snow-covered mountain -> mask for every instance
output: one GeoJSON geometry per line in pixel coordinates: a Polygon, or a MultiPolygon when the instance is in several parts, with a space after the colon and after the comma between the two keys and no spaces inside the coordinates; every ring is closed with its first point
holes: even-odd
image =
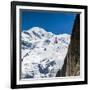
{"type": "Polygon", "coordinates": [[[53,32],[48,32],[43,29],[39,27],[34,27],[29,30],[25,31],[24,30],[21,34],[21,65],[22,63],[21,68],[21,78],[40,78],[51,77],[55,77],[58,70],[62,68],[66,54],[67,54],[68,48],[70,41],[70,35],[68,34],[62,34],[58,35],[51,33],[53,32]]]}

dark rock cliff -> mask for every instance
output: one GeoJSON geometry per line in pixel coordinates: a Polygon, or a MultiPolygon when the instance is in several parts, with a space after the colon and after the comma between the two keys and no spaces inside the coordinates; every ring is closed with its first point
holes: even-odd
{"type": "Polygon", "coordinates": [[[56,77],[58,77],[63,76],[61,77],[66,76],[76,76],[80,75],[80,17],[79,13],[76,17],[73,28],[71,36],[71,40],[68,50],[68,52],[64,61],[64,65],[63,65],[62,69],[57,72],[56,77]]]}

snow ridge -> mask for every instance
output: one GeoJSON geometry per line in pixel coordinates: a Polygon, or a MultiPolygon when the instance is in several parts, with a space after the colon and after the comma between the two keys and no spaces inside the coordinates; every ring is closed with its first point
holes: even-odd
{"type": "Polygon", "coordinates": [[[21,35],[21,62],[22,60],[21,65],[22,63],[21,71],[22,75],[21,73],[21,78],[25,79],[26,78],[44,78],[55,77],[57,72],[61,69],[64,63],[64,60],[68,50],[68,48],[70,41],[70,35],[68,34],[62,34],[56,35],[51,32],[48,32],[42,28],[38,27],[34,27],[26,31],[23,31],[21,35]]]}

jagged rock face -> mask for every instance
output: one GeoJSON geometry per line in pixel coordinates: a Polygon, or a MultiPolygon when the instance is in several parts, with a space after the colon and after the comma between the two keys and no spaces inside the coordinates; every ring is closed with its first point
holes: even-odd
{"type": "Polygon", "coordinates": [[[64,64],[62,69],[58,71],[57,76],[56,74],[57,78],[59,76],[76,76],[80,75],[80,17],[79,13],[76,17],[76,18],[72,32],[70,46],[69,44],[68,52],[64,61],[64,64]]]}

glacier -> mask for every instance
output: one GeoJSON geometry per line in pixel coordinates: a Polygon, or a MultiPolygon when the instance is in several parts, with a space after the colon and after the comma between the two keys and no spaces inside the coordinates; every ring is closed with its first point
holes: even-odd
{"type": "Polygon", "coordinates": [[[58,70],[62,69],[63,63],[64,65],[64,60],[66,56],[68,49],[68,47],[70,43],[70,35],[65,33],[66,34],[61,34],[57,35],[51,32],[48,32],[42,28],[38,27],[34,27],[28,30],[24,31],[21,32],[21,79],[34,78],[45,78],[56,77],[56,75],[58,71],[58,70]]]}

